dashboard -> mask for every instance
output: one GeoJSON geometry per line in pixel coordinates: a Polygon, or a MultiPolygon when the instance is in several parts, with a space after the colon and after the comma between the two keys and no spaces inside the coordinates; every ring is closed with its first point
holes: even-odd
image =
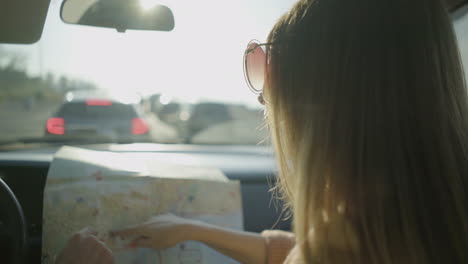
{"type": "MultiPolygon", "coordinates": [[[[290,221],[281,219],[281,212],[282,204],[274,198],[273,193],[269,191],[274,184],[275,166],[273,154],[267,147],[255,146],[218,146],[184,145],[138,144],[119,145],[115,144],[102,144],[98,145],[87,145],[79,147],[95,150],[108,151],[122,153],[133,153],[143,156],[147,156],[156,161],[174,164],[197,166],[205,166],[219,168],[229,179],[240,181],[243,206],[244,230],[254,232],[260,232],[266,229],[272,229],[291,230],[290,221]]],[[[43,192],[49,167],[55,153],[60,147],[47,147],[34,149],[0,153],[0,176],[12,189],[22,206],[28,226],[29,242],[29,248],[28,263],[41,263],[42,220],[43,192]]]]}

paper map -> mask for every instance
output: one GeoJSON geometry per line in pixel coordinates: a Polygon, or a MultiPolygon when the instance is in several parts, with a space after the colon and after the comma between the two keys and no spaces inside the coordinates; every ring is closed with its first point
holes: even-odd
{"type": "Polygon", "coordinates": [[[99,237],[113,250],[115,262],[124,264],[137,263],[174,263],[178,264],[207,263],[237,263],[198,242],[184,242],[171,249],[157,251],[149,249],[121,250],[121,242],[108,237],[108,230],[141,223],[156,215],[170,213],[183,217],[201,220],[213,224],[239,230],[243,228],[240,186],[238,182],[229,180],[217,169],[164,164],[160,164],[156,161],[121,153],[101,152],[68,147],[64,147],[56,155],[51,165],[44,193],[43,230],[43,263],[53,263],[54,258],[65,245],[72,234],[88,226],[96,230],[99,237]]]}

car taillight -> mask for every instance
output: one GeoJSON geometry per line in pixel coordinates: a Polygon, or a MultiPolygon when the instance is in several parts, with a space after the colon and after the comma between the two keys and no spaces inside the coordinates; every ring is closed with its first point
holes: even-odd
{"type": "Polygon", "coordinates": [[[141,118],[133,118],[132,121],[132,134],[136,135],[140,135],[148,133],[149,129],[149,128],[146,122],[141,118]]]}
{"type": "Polygon", "coordinates": [[[110,106],[112,105],[112,101],[107,100],[95,99],[88,99],[86,102],[87,105],[90,106],[110,106]]]}
{"type": "Polygon", "coordinates": [[[47,121],[47,126],[46,124],[47,131],[48,133],[57,135],[61,135],[65,134],[65,120],[62,118],[49,118],[47,121]]]}

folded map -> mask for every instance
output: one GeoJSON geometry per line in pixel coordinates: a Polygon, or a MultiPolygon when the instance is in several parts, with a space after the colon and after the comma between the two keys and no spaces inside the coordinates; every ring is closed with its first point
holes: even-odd
{"type": "Polygon", "coordinates": [[[212,168],[176,165],[131,154],[89,150],[71,147],[63,147],[55,156],[50,168],[44,192],[43,227],[43,263],[53,263],[54,259],[67,242],[72,234],[86,227],[91,227],[98,232],[98,236],[113,251],[115,262],[124,264],[137,263],[178,263],[182,264],[201,263],[237,263],[232,260],[198,242],[189,241],[163,251],[144,249],[122,250],[125,241],[109,237],[109,231],[144,222],[154,216],[169,213],[188,218],[195,219],[221,226],[241,230],[243,226],[242,219],[242,205],[239,182],[228,180],[219,169],[212,168]]]}

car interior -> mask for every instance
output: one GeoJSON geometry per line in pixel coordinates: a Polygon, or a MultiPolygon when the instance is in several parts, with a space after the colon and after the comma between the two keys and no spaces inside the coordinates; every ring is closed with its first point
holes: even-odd
{"type": "MultiPolygon", "coordinates": [[[[250,94],[243,81],[241,58],[243,49],[250,39],[265,39],[269,29],[280,15],[294,4],[294,0],[266,1],[226,1],[202,0],[190,4],[185,1],[148,2],[157,10],[141,19],[135,19],[142,16],[133,6],[137,1],[118,1],[119,7],[107,6],[108,0],[95,1],[59,0],[2,0],[0,5],[0,119],[2,123],[0,131],[0,253],[0,263],[42,263],[42,232],[44,189],[50,165],[56,152],[64,145],[118,153],[137,153],[160,162],[170,162],[175,164],[219,168],[229,179],[240,181],[243,207],[243,224],[246,231],[259,232],[266,229],[291,230],[291,220],[284,216],[281,205],[271,190],[274,185],[276,169],[273,151],[267,135],[261,106],[255,104],[256,96],[250,94]],[[96,86],[110,87],[121,84],[118,93],[133,91],[142,86],[137,103],[152,122],[149,130],[156,135],[154,140],[135,140],[130,142],[91,135],[81,138],[49,139],[42,134],[46,131],[46,122],[67,98],[76,91],[94,91],[96,86]],[[149,56],[149,51],[159,54],[138,65],[138,61],[149,56]],[[219,65],[218,57],[230,57],[226,59],[230,66],[219,65]],[[221,73],[237,67],[239,71],[234,72],[233,77],[221,73]],[[100,74],[115,76],[116,80],[99,79],[100,74]],[[132,69],[141,73],[117,78],[132,69]],[[74,61],[74,53],[91,61],[74,61]],[[110,39],[104,44],[99,42],[102,34],[110,39]],[[168,64],[168,59],[176,59],[180,64],[168,64]],[[83,10],[79,10],[79,2],[88,4],[83,10]],[[98,7],[90,8],[89,3],[94,3],[98,7]],[[204,62],[190,61],[205,58],[204,62]],[[159,76],[152,71],[163,71],[159,76]],[[154,40],[147,36],[158,35],[154,40]],[[87,74],[86,68],[95,72],[87,74]],[[138,49],[147,49],[139,54],[138,49]],[[229,84],[234,77],[236,83],[229,84]],[[263,12],[268,14],[254,17],[263,12]],[[84,65],[79,68],[72,64],[84,65]],[[63,72],[55,69],[66,68],[63,72]],[[248,31],[243,34],[235,32],[248,31]]],[[[464,64],[468,63],[468,0],[446,0],[447,9],[451,12],[464,64]]]]}

